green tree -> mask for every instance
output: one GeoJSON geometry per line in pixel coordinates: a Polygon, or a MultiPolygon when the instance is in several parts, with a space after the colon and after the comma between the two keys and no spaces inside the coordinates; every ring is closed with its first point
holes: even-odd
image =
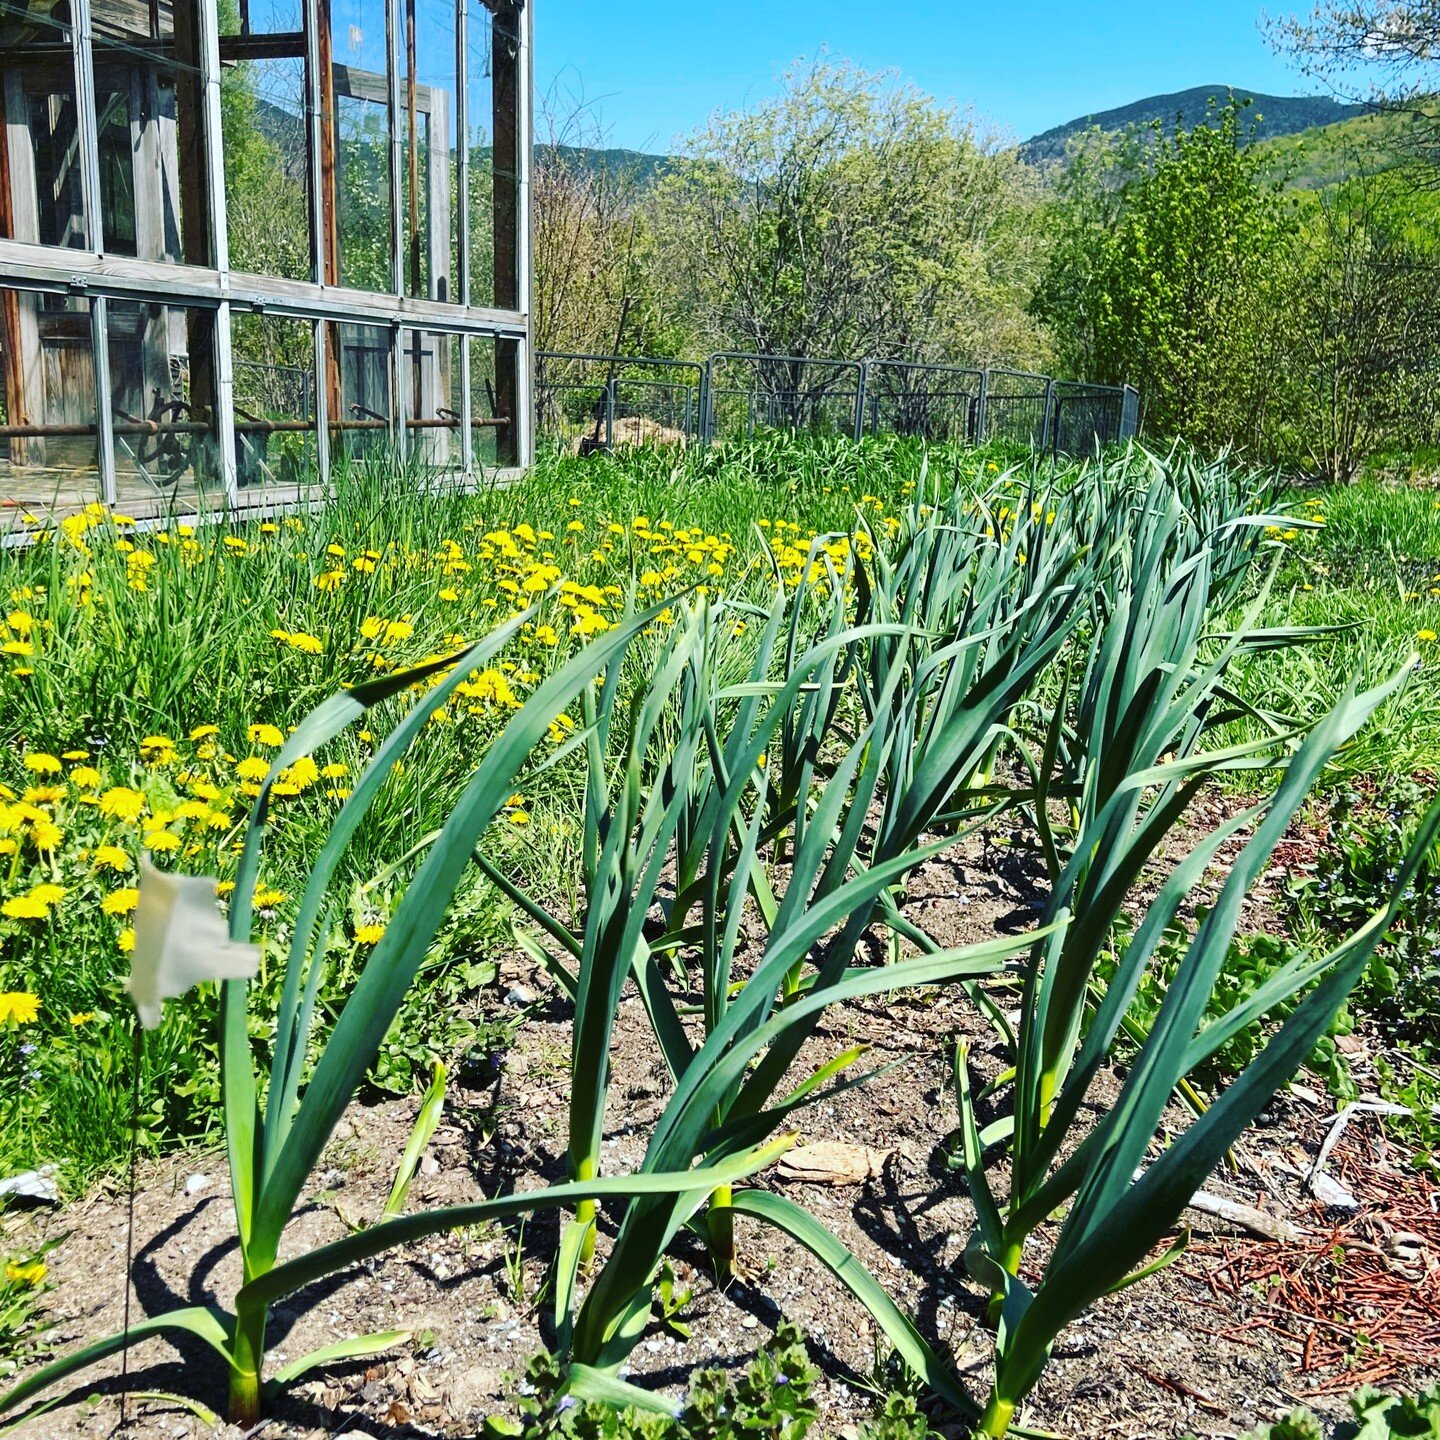
{"type": "Polygon", "coordinates": [[[1412,189],[1396,176],[1364,176],[1356,162],[1353,178],[1318,194],[1299,227],[1291,298],[1282,315],[1287,381],[1282,423],[1287,447],[1328,478],[1343,483],[1353,478],[1367,454],[1383,447],[1411,448],[1434,443],[1440,420],[1440,248],[1412,189]]]}
{"type": "Polygon", "coordinates": [[[674,309],[688,315],[704,344],[769,354],[1031,361],[1042,358],[1041,338],[1024,307],[1040,258],[1034,215],[1035,181],[1016,155],[978,131],[971,122],[894,79],[823,59],[788,70],[778,96],[750,110],[722,116],[690,141],[688,158],[658,185],[652,205],[648,265],[674,309]]]}
{"type": "MultiPolygon", "coordinates": [[[[1093,328],[1093,379],[1113,383],[1130,382],[1141,388],[1146,425],[1164,434],[1180,436],[1202,446],[1261,447],[1280,360],[1275,319],[1285,300],[1277,258],[1287,255],[1293,232],[1293,208],[1276,183],[1263,179],[1260,158],[1244,146],[1243,105],[1233,103],[1210,111],[1205,124],[1167,136],[1157,128],[1148,162],[1118,189],[1111,228],[1081,217],[1095,245],[1079,294],[1048,319],[1063,323],[1083,304],[1085,325],[1093,328]]],[[[1064,292],[1065,251],[1052,262],[1049,287],[1064,292]]]]}
{"type": "Polygon", "coordinates": [[[1029,304],[1030,313],[1049,327],[1059,370],[1068,377],[1087,378],[1097,376],[1102,293],[1101,274],[1109,258],[1111,242],[1122,217],[1128,187],[1147,167],[1153,131],[1104,132],[1095,126],[1070,140],[1062,162],[1050,169],[1043,216],[1050,249],[1029,304]]]}

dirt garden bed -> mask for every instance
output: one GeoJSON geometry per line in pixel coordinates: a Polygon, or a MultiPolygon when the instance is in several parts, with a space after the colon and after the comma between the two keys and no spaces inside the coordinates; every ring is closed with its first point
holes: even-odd
{"type": "MultiPolygon", "coordinates": [[[[1234,1436],[1301,1403],[1334,1415],[1360,1378],[1411,1388],[1435,1380],[1440,1317],[1422,1334],[1440,1263],[1436,1192],[1384,1146],[1372,1119],[1350,1125],[1329,1167],[1362,1201],[1354,1215],[1327,1211],[1303,1189],[1303,1174],[1333,1119],[1334,1103],[1304,1082],[1274,1104],[1209,1189],[1259,1212],[1259,1223],[1300,1232],[1279,1242],[1211,1214],[1189,1212],[1195,1243],[1180,1264],[1104,1303],[1068,1329],[1020,1422],[1075,1437],[1234,1436]],[[1402,1290],[1414,1307],[1382,1330],[1402,1290]],[[1383,1357],[1354,1336],[1384,1334],[1383,1357]]],[[[300,1384],[254,1434],[272,1440],[340,1434],[402,1440],[475,1435],[486,1415],[508,1413],[527,1360],[545,1346],[544,1306],[535,1304],[558,1233],[555,1216],[539,1215],[522,1230],[496,1227],[438,1237],[345,1273],[277,1311],[271,1333],[274,1364],[352,1334],[405,1327],[413,1338],[375,1361],[340,1366],[300,1384]]],[[[994,1038],[959,992],[879,999],[833,1012],[797,1064],[866,1042],[873,1064],[906,1063],[803,1113],[803,1140],[865,1144],[873,1172],[848,1184],[813,1184],[774,1168],[757,1182],[792,1195],[852,1248],[930,1337],[951,1351],[975,1391],[985,1389],[988,1341],[978,1320],[983,1298],[961,1263],[973,1211],[945,1145],[956,1123],[948,1050],[957,1033],[971,1037],[982,1073],[999,1070],[994,1038]]],[[[773,1232],[741,1223],[744,1276],[722,1292],[713,1286],[699,1245],[677,1244],[676,1289],[693,1288],[685,1339],[657,1319],[633,1355],[629,1379],[677,1395],[697,1365],[742,1366],[783,1316],[801,1325],[823,1377],[819,1434],[849,1437],[869,1414],[889,1349],[863,1309],[810,1257],[773,1232]]],[[[570,1026],[556,989],[527,959],[507,960],[499,993],[534,998],[534,1010],[489,1086],[451,1089],[445,1120],[409,1198],[416,1210],[561,1180],[570,1026]]],[[[209,1154],[173,1160],[144,1172],[136,1213],[136,1315],[231,1297],[239,1276],[224,1160],[209,1154]]],[[[12,1249],[63,1237],[51,1253],[50,1338],[60,1352],[122,1327],[127,1201],[112,1188],[57,1213],[38,1211],[12,1222],[12,1249]]],[[[414,1115],[410,1102],[351,1107],[287,1236],[287,1255],[324,1242],[378,1216],[414,1115]]],[[[1033,924],[1035,892],[998,846],[977,839],[919,872],[909,887],[907,913],[945,945],[1033,924]]],[[[669,1085],[637,997],[619,1010],[606,1169],[619,1172],[638,1162],[669,1085]]],[[[181,1392],[223,1412],[220,1367],[209,1353],[149,1340],[130,1355],[128,1390],[181,1392]]],[[[59,1440],[110,1435],[118,1419],[119,1361],[83,1376],[79,1401],[27,1419],[16,1435],[59,1440]]],[[[218,1432],[174,1402],[131,1398],[129,1435],[180,1440],[218,1432]]],[[[1267,884],[1313,855],[1313,834],[1298,831],[1267,884]]],[[[1244,924],[1266,929],[1271,910],[1262,890],[1244,924]]],[[[1102,1106],[1119,1086],[1112,1072],[1092,1096],[1102,1106]]],[[[1363,1037],[1351,1038],[1353,1062],[1364,1079],[1363,1037]]]]}

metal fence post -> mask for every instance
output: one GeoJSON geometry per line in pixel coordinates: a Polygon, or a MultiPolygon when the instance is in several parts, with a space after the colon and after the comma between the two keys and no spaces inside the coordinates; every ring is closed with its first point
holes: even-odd
{"type": "Polygon", "coordinates": [[[112,401],[113,395],[109,358],[108,323],[108,308],[106,296],[100,295],[90,299],[89,307],[93,360],[93,376],[96,400],[96,433],[97,459],[102,499],[106,504],[115,505],[117,497],[112,401]]]}
{"type": "Polygon", "coordinates": [[[854,418],[854,439],[857,444],[863,440],[865,433],[865,413],[870,367],[870,361],[864,361],[859,367],[854,418]]]}
{"type": "Polygon", "coordinates": [[[1139,421],[1140,394],[1137,388],[1127,383],[1123,388],[1122,413],[1119,440],[1124,441],[1135,438],[1138,433],[1139,421]]]}

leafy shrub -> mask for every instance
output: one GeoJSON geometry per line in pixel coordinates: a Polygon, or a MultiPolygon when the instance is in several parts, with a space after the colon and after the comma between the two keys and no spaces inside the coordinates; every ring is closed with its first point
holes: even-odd
{"type": "Polygon", "coordinates": [[[893,1393],[885,1397],[875,1415],[862,1432],[866,1440],[926,1440],[932,1433],[928,1421],[911,1394],[893,1393]]]}
{"type": "MultiPolygon", "coordinates": [[[[1252,997],[1279,972],[1308,952],[1286,937],[1257,933],[1234,938],[1205,1012],[1204,1025],[1221,1018],[1252,997]]],[[[1293,1015],[1301,996],[1291,995],[1226,1041],[1196,1073],[1204,1085],[1214,1087],[1242,1073],[1261,1050],[1268,1029],[1293,1015]]],[[[1188,925],[1178,921],[1168,927],[1154,962],[1141,980],[1128,1015],[1139,1033],[1150,1033],[1190,937],[1188,925]]],[[[1308,1064],[1323,1079],[1331,1093],[1339,1098],[1354,1099],[1357,1092],[1344,1058],[1335,1044],[1335,1037],[1351,1034],[1355,1024],[1348,1004],[1341,1007],[1325,1036],[1318,1042],[1308,1064]]],[[[1101,982],[1107,986],[1117,967],[1114,955],[1108,955],[1098,974],[1101,982]]],[[[1128,941],[1128,933],[1120,938],[1120,950],[1128,941]]],[[[1207,913],[1197,908],[1196,923],[1207,913]]]]}
{"type": "MultiPolygon", "coordinates": [[[[1412,1398],[1387,1396],[1365,1386],[1351,1399],[1350,1406],[1355,1418],[1342,1423],[1331,1432],[1328,1440],[1389,1440],[1405,1437],[1409,1440],[1436,1440],[1440,1435],[1440,1386],[1412,1398]]],[[[1310,1411],[1301,1409],[1273,1425],[1261,1427],[1245,1436],[1243,1440],[1327,1440],[1320,1422],[1310,1411]]]]}
{"type": "MultiPolygon", "coordinates": [[[[555,1436],[586,1440],[734,1440],[744,1437],[784,1436],[796,1440],[806,1434],[818,1414],[812,1391],[819,1372],[811,1365],[799,1329],[783,1322],[738,1378],[719,1368],[697,1370],[692,1374],[687,1399],[673,1416],[593,1401],[577,1403],[563,1393],[565,1376],[551,1356],[543,1354],[533,1359],[527,1371],[529,1393],[519,1401],[524,1424],[511,1429],[502,1421],[490,1421],[487,1435],[514,1434],[528,1440],[555,1436]]],[[[892,1429],[875,1432],[877,1439],[896,1440],[912,1432],[892,1429]]]]}
{"type": "MultiPolygon", "coordinates": [[[[800,1330],[784,1321],[738,1378],[721,1368],[699,1369],[691,1375],[687,1398],[674,1415],[590,1401],[578,1403],[564,1394],[565,1376],[551,1356],[541,1353],[527,1368],[526,1391],[519,1401],[520,1423],[494,1417],[484,1426],[486,1439],[545,1440],[552,1436],[571,1440],[748,1440],[754,1436],[802,1440],[819,1414],[812,1391],[820,1373],[810,1363],[800,1330]]],[[[861,1429],[862,1440],[925,1440],[933,1433],[913,1395],[898,1392],[885,1395],[874,1415],[861,1429]]]]}
{"type": "MultiPolygon", "coordinates": [[[[1302,927],[1337,934],[1371,914],[1389,888],[1427,798],[1427,791],[1413,779],[1399,782],[1386,798],[1351,791],[1338,797],[1331,813],[1330,844],[1322,851],[1313,880],[1308,878],[1293,886],[1290,894],[1302,927]]],[[[1397,1038],[1428,1046],[1440,1040],[1440,1016],[1432,1001],[1440,977],[1440,857],[1432,854],[1415,878],[1398,917],[1356,991],[1356,1000],[1383,1022],[1397,1038]]]]}

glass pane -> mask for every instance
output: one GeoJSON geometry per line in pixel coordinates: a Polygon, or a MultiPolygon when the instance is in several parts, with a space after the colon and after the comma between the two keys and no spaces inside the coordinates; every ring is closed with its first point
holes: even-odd
{"type": "Polygon", "coordinates": [[[108,307],[109,355],[117,496],[119,508],[194,499],[203,492],[221,492],[214,432],[215,398],[213,314],[206,310],[156,304],[111,301],[108,307]]]}
{"type": "Polygon", "coordinates": [[[390,347],[391,333],[387,328],[346,323],[331,327],[331,350],[337,375],[332,375],[332,398],[339,400],[332,408],[332,457],[357,459],[393,456],[394,405],[390,347]]]}
{"type": "Polygon", "coordinates": [[[401,80],[402,202],[405,248],[405,294],[447,301],[458,299],[455,283],[455,187],[457,171],[455,140],[457,50],[454,0],[401,0],[401,80]]]}
{"type": "Polygon", "coordinates": [[[302,0],[239,0],[238,6],[221,5],[221,32],[247,36],[254,34],[266,35],[289,34],[300,35],[303,31],[302,0]]]}
{"type": "Polygon", "coordinates": [[[100,169],[101,239],[105,252],[145,259],[207,265],[213,262],[206,194],[197,0],[179,0],[172,6],[97,7],[93,18],[94,58],[100,169]]]}
{"type": "Polygon", "coordinates": [[[409,453],[425,464],[445,470],[459,469],[464,463],[460,429],[462,385],[459,340],[457,336],[408,329],[401,334],[406,381],[405,408],[409,453]]]}
{"type": "Polygon", "coordinates": [[[516,253],[516,109],[513,105],[517,17],[512,7],[501,3],[494,15],[483,6],[472,6],[465,34],[465,123],[468,131],[469,195],[469,305],[494,305],[511,311],[518,305],[514,261],[516,253]]]}
{"type": "Polygon", "coordinates": [[[28,525],[27,516],[70,511],[99,498],[94,375],[90,305],[85,299],[45,295],[9,288],[0,290],[0,362],[3,366],[3,432],[0,436],[0,533],[28,525]]]}
{"type": "MultiPolygon", "coordinates": [[[[305,52],[298,14],[293,16],[296,33],[254,43],[236,28],[246,20],[243,11],[222,16],[222,26],[234,30],[222,38],[221,124],[223,136],[228,238],[231,267],[239,271],[301,280],[310,278],[312,271],[309,202],[309,168],[305,102],[305,52]]],[[[278,20],[269,7],[262,17],[252,5],[251,19],[278,20]]]]}
{"type": "Polygon", "coordinates": [[[233,318],[234,379],[237,483],[241,489],[306,486],[316,480],[314,331],[311,322],[252,314],[236,314],[233,318]]]}
{"type": "Polygon", "coordinates": [[[475,468],[503,468],[516,464],[518,437],[515,423],[518,374],[518,348],[514,342],[475,337],[470,342],[470,381],[474,446],[473,455],[475,468]]]}
{"type": "Polygon", "coordinates": [[[83,249],[87,244],[78,153],[77,116],[68,3],[49,7],[32,0],[0,9],[0,102],[4,102],[0,141],[11,178],[8,193],[0,196],[0,234],[14,240],[83,249]]]}
{"type": "Polygon", "coordinates": [[[384,293],[392,290],[390,159],[385,11],[383,0],[332,0],[329,37],[333,54],[328,97],[322,95],[322,112],[330,99],[334,120],[331,208],[334,215],[336,257],[330,262],[337,284],[384,293]]]}

